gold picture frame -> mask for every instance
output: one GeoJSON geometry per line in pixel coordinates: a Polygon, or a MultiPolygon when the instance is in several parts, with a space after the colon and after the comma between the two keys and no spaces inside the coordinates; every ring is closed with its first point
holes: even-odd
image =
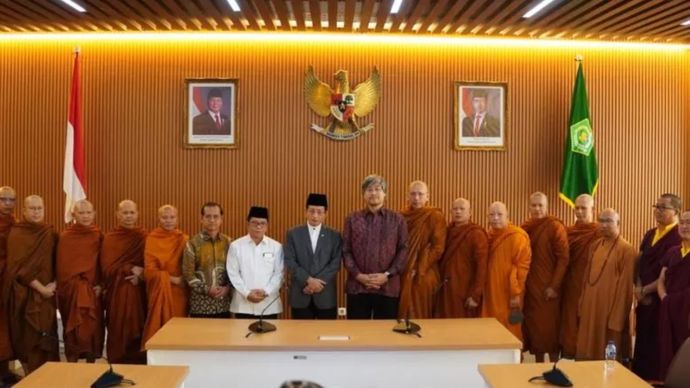
{"type": "Polygon", "coordinates": [[[237,99],[238,79],[208,79],[185,79],[185,113],[184,144],[185,148],[238,148],[238,137],[237,116],[238,108],[237,99]]]}
{"type": "Polygon", "coordinates": [[[507,151],[507,131],[508,127],[507,102],[507,82],[481,82],[461,81],[454,84],[454,150],[507,151]]]}

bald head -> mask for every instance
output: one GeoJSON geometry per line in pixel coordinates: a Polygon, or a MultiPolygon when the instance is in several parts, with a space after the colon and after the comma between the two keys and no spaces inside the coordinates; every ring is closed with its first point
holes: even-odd
{"type": "Polygon", "coordinates": [[[575,210],[576,222],[583,223],[592,223],[594,220],[593,210],[594,204],[594,200],[592,196],[588,194],[581,194],[576,198],[575,203],[575,210]]]}
{"type": "Polygon", "coordinates": [[[4,187],[0,187],[0,215],[11,215],[14,211],[16,203],[16,194],[15,190],[11,187],[7,186],[2,186],[4,187]]]}
{"type": "Polygon", "coordinates": [[[427,203],[429,199],[428,187],[426,183],[422,181],[415,181],[410,184],[408,194],[408,202],[412,208],[417,209],[424,207],[427,203]]]}
{"type": "Polygon", "coordinates": [[[509,224],[508,211],[506,206],[503,202],[497,201],[492,203],[489,207],[489,212],[488,216],[489,222],[490,227],[494,229],[502,229],[506,228],[509,224]]]}
{"type": "Polygon", "coordinates": [[[116,213],[116,216],[119,226],[128,229],[134,228],[137,224],[138,220],[138,210],[137,205],[134,201],[130,200],[122,200],[118,205],[116,213]]]}
{"type": "Polygon", "coordinates": [[[39,223],[43,222],[44,218],[44,202],[41,196],[35,195],[30,195],[24,199],[24,203],[23,212],[24,218],[27,222],[34,223],[39,223]]]}
{"type": "Polygon", "coordinates": [[[453,223],[457,225],[463,225],[469,223],[471,216],[471,206],[470,202],[466,199],[462,198],[458,198],[453,201],[451,210],[452,218],[453,223]]]}
{"type": "Polygon", "coordinates": [[[72,214],[77,224],[84,226],[89,226],[93,225],[95,217],[95,211],[92,203],[86,199],[75,202],[72,208],[72,214]]]}
{"type": "Polygon", "coordinates": [[[531,194],[529,204],[530,217],[533,219],[540,219],[546,217],[548,214],[548,201],[547,197],[544,193],[540,192],[536,192],[531,194]]]}
{"type": "Polygon", "coordinates": [[[615,209],[611,208],[607,208],[600,213],[598,219],[599,225],[599,229],[602,236],[609,239],[618,237],[620,233],[620,217],[618,213],[615,209]]]}
{"type": "Polygon", "coordinates": [[[678,230],[681,238],[686,246],[690,244],[690,211],[683,211],[680,216],[678,226],[678,230]]]}
{"type": "Polygon", "coordinates": [[[178,211],[174,206],[166,204],[162,206],[158,209],[159,223],[160,227],[168,231],[171,231],[177,228],[178,224],[178,211]]]}

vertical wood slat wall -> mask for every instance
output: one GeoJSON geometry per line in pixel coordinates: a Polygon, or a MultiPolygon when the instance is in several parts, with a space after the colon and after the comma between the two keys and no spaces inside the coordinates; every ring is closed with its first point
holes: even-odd
{"type": "MultiPolygon", "coordinates": [[[[331,205],[328,223],[340,230],[347,213],[362,206],[359,183],[366,174],[380,173],[389,180],[388,205],[396,210],[404,206],[407,183],[420,178],[429,183],[432,204],[447,211],[453,198],[464,196],[472,201],[476,221],[485,223],[486,208],[494,199],[506,201],[515,224],[526,219],[528,194],[541,189],[550,197],[552,213],[571,223],[574,217],[557,195],[577,54],[583,54],[601,178],[596,208],[614,207],[622,213],[623,235],[637,245],[645,229],[654,226],[651,205],[661,192],[678,192],[689,201],[688,184],[688,53],[684,50],[654,50],[611,48],[499,47],[441,42],[436,44],[344,42],[242,41],[129,41],[101,42],[0,42],[0,185],[14,185],[20,197],[37,192],[46,199],[48,222],[61,226],[63,210],[62,173],[68,93],[73,47],[81,45],[87,156],[88,196],[96,205],[99,224],[107,231],[115,224],[114,209],[118,201],[129,197],[139,203],[142,223],[150,229],[156,225],[156,208],[166,202],[180,207],[181,228],[191,235],[198,231],[199,207],[206,200],[220,201],[226,208],[224,232],[235,238],[246,233],[245,217],[250,204],[270,207],[270,236],[282,241],[288,227],[302,222],[304,202],[308,192],[328,193],[331,205]],[[341,144],[310,131],[310,123],[326,124],[305,106],[302,88],[306,66],[313,65],[321,79],[333,86],[333,74],[341,68],[349,71],[351,86],[363,81],[377,65],[383,79],[383,97],[375,111],[360,123],[375,122],[375,129],[357,139],[341,144]],[[184,149],[183,144],[185,78],[238,78],[239,149],[233,150],[184,149]],[[506,152],[453,151],[453,85],[455,81],[498,81],[508,83],[508,147],[506,152]]],[[[339,278],[341,292],[346,274],[342,270],[339,278]]],[[[340,292],[339,306],[346,305],[340,292]]]]}

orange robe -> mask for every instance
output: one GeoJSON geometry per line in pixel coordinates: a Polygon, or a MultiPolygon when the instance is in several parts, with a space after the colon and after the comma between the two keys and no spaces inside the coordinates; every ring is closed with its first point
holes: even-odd
{"type": "Polygon", "coordinates": [[[584,277],[583,288],[579,306],[579,325],[576,350],[576,360],[594,360],[603,359],[605,346],[609,340],[614,340],[618,351],[617,356],[619,361],[629,356],[630,348],[630,343],[628,326],[633,294],[633,274],[637,251],[624,238],[620,237],[616,239],[599,239],[592,247],[584,277]]]}
{"type": "Polygon", "coordinates": [[[118,227],[105,235],[101,249],[100,262],[105,293],[106,326],[108,334],[106,347],[108,358],[111,363],[133,363],[146,364],[145,354],[141,352],[142,338],[146,316],[146,292],[143,278],[138,285],[134,285],[125,278],[131,275],[133,266],[144,267],[144,250],[147,233],[143,228],[136,228],[130,229],[118,227]]]}
{"type": "Polygon", "coordinates": [[[588,255],[592,245],[595,241],[597,237],[597,223],[578,223],[567,228],[567,232],[569,244],[570,260],[562,285],[561,292],[561,311],[560,342],[563,357],[574,358],[576,350],[578,326],[578,321],[577,316],[579,301],[582,291],[585,271],[588,261],[588,255]]]}
{"type": "Polygon", "coordinates": [[[146,284],[148,301],[148,310],[142,342],[143,349],[146,342],[169,320],[174,317],[187,317],[187,290],[184,280],[181,286],[173,285],[170,281],[171,276],[182,277],[182,255],[189,236],[178,230],[167,231],[159,227],[150,232],[146,240],[144,262],[145,260],[145,268],[144,272],[146,284]]]}
{"type": "Polygon", "coordinates": [[[438,264],[444,250],[446,235],[446,225],[445,218],[440,209],[428,207],[417,209],[407,208],[401,212],[407,223],[408,229],[408,259],[401,277],[401,288],[398,314],[400,318],[433,318],[433,301],[440,285],[440,278],[438,264]]]}
{"type": "MultiPolygon", "coordinates": [[[[7,307],[0,299],[0,362],[5,362],[13,359],[13,353],[9,330],[9,320],[7,307]]],[[[14,217],[11,215],[7,215],[7,216],[0,214],[0,279],[3,279],[5,270],[7,265],[7,238],[11,228],[15,221],[14,217]]]]}
{"type": "Polygon", "coordinates": [[[57,333],[56,308],[55,298],[44,298],[29,285],[34,279],[46,285],[54,281],[54,264],[57,235],[51,225],[22,222],[13,226],[7,239],[7,266],[2,286],[2,297],[8,312],[12,346],[17,359],[28,365],[29,372],[34,371],[46,362],[59,360],[57,333]]]}
{"type": "Polygon", "coordinates": [[[447,230],[446,247],[440,262],[440,269],[442,285],[437,295],[437,300],[435,312],[435,317],[442,318],[462,318],[477,317],[481,311],[481,299],[485,288],[488,259],[488,236],[485,230],[475,223],[471,223],[463,225],[456,225],[451,223],[447,230]],[[470,296],[480,305],[476,308],[472,309],[465,308],[465,301],[470,296]]]}
{"type": "Polygon", "coordinates": [[[526,289],[524,307],[524,323],[523,327],[524,343],[524,349],[534,354],[553,353],[559,353],[560,297],[546,301],[544,291],[550,287],[560,296],[561,292],[561,284],[569,262],[569,250],[566,229],[560,220],[551,216],[538,219],[530,219],[521,226],[528,234],[530,238],[532,257],[530,268],[526,281],[526,289]]]}
{"type": "MultiPolygon", "coordinates": [[[[491,229],[489,233],[489,259],[487,280],[482,307],[482,317],[494,317],[514,335],[522,341],[521,323],[511,324],[509,318],[511,312],[510,299],[516,296],[523,297],[527,274],[530,268],[531,252],[529,237],[523,229],[510,224],[504,229],[491,229]]],[[[524,306],[521,300],[520,309],[524,306]]]]}
{"type": "Polygon", "coordinates": [[[86,356],[101,357],[103,349],[104,336],[102,303],[100,298],[92,288],[100,284],[100,274],[98,268],[98,259],[102,238],[101,230],[96,226],[92,225],[87,227],[80,224],[73,224],[61,233],[57,251],[57,285],[58,307],[63,322],[65,353],[68,358],[82,358],[86,356]]]}

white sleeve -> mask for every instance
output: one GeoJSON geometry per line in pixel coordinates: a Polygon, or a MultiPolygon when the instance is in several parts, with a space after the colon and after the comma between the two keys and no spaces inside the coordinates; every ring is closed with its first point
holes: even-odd
{"type": "Polygon", "coordinates": [[[231,244],[229,249],[229,253],[228,258],[226,265],[227,272],[229,279],[236,291],[240,293],[245,299],[249,293],[249,291],[241,276],[239,265],[239,254],[235,245],[231,244]]]}
{"type": "Polygon", "coordinates": [[[270,295],[275,292],[279,291],[282,281],[283,277],[284,265],[284,260],[282,246],[278,246],[275,253],[276,259],[275,257],[273,272],[266,287],[265,292],[270,295]]]}

